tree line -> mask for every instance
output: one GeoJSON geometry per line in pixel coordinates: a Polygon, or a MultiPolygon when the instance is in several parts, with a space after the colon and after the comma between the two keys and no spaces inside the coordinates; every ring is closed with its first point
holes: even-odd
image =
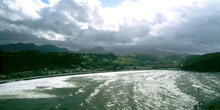
{"type": "Polygon", "coordinates": [[[111,61],[115,59],[116,57],[115,55],[111,53],[107,54],[85,54],[69,53],[65,52],[65,53],[52,52],[46,53],[40,53],[39,51],[35,51],[29,50],[31,51],[11,52],[0,52],[0,73],[3,74],[7,74],[15,72],[26,71],[31,71],[45,68],[56,69],[73,68],[77,67],[94,68],[98,68],[100,64],[101,66],[105,65],[106,66],[110,65],[111,61]],[[105,59],[107,60],[102,60],[105,59]]]}
{"type": "Polygon", "coordinates": [[[0,74],[8,74],[17,72],[28,71],[33,71],[42,69],[47,68],[52,70],[55,69],[75,69],[80,67],[81,68],[93,70],[91,69],[98,69],[100,68],[104,70],[114,70],[136,68],[157,68],[163,67],[178,66],[180,61],[181,61],[182,57],[178,56],[174,56],[160,57],[152,55],[144,54],[134,54],[121,56],[117,56],[112,53],[104,54],[82,54],[74,53],[62,52],[64,53],[54,52],[42,53],[38,51],[32,50],[27,50],[29,51],[12,52],[6,51],[0,52],[0,74]],[[174,61],[178,61],[175,64],[174,61]]]}

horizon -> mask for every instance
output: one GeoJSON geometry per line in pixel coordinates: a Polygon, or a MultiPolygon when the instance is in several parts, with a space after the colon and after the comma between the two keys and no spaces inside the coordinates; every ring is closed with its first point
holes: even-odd
{"type": "Polygon", "coordinates": [[[110,1],[102,0],[33,0],[29,1],[23,0],[4,0],[0,2],[0,23],[3,27],[0,27],[0,44],[20,43],[32,43],[39,45],[49,44],[64,48],[70,49],[74,51],[82,49],[94,48],[95,47],[100,46],[107,50],[110,50],[120,48],[151,48],[179,53],[205,53],[220,52],[220,47],[219,29],[220,25],[220,9],[219,7],[220,1],[216,0],[207,1],[205,0],[190,0],[192,1],[184,0],[183,1],[169,0],[165,1],[161,0],[150,1],[140,0],[114,0],[110,1]]]}
{"type": "MultiPolygon", "coordinates": [[[[73,52],[80,52],[82,50],[90,50],[94,49],[98,47],[100,47],[106,51],[111,53],[116,51],[117,50],[121,50],[119,49],[124,50],[133,49],[148,50],[154,50],[164,52],[169,52],[175,54],[181,54],[179,55],[183,54],[196,55],[209,54],[207,53],[189,53],[181,52],[177,52],[166,50],[159,49],[155,48],[149,48],[133,47],[120,47],[112,49],[107,49],[101,46],[90,47],[86,48],[82,48],[78,50],[71,50],[70,48],[62,47],[51,44],[38,44],[40,45],[33,43],[29,43],[15,42],[17,43],[2,44],[0,44],[1,45],[5,45],[18,44],[22,44],[24,45],[29,44],[33,44],[37,46],[44,46],[46,45],[58,47],[58,48],[63,49],[63,48],[73,52]]],[[[134,54],[143,54],[141,53],[131,53],[134,54]]],[[[214,53],[216,52],[212,52],[210,53],[214,53]]]]}

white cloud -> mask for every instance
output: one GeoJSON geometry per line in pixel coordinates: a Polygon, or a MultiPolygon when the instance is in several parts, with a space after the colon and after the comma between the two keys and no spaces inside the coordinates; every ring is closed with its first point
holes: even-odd
{"type": "Polygon", "coordinates": [[[59,0],[48,0],[49,2],[49,6],[53,7],[53,6],[59,2],[61,1],[59,0]]]}
{"type": "Polygon", "coordinates": [[[38,13],[35,11],[37,11],[46,6],[47,5],[43,4],[40,0],[33,0],[35,1],[27,0],[4,0],[4,1],[8,6],[11,9],[19,13],[19,12],[22,13],[27,16],[33,19],[39,19],[40,17],[38,13]]]}
{"type": "Polygon", "coordinates": [[[181,1],[175,0],[149,0],[144,0],[132,1],[126,0],[116,7],[105,7],[100,9],[99,12],[100,16],[103,18],[104,22],[103,26],[103,30],[113,30],[118,31],[120,26],[121,25],[125,23],[125,22],[130,24],[131,25],[136,25],[135,22],[132,22],[135,20],[139,22],[144,21],[144,20],[157,25],[159,25],[155,23],[159,22],[157,18],[158,17],[158,13],[162,15],[163,15],[166,20],[161,21],[164,22],[168,22],[179,21],[177,22],[185,21],[185,19],[180,18],[181,16],[177,9],[183,7],[189,7],[194,6],[195,8],[197,2],[199,2],[199,0],[185,0],[181,1]]]}
{"type": "Polygon", "coordinates": [[[36,36],[45,38],[49,40],[54,40],[61,41],[65,41],[65,35],[58,34],[54,32],[50,31],[44,32],[40,31],[36,33],[36,36]]]}

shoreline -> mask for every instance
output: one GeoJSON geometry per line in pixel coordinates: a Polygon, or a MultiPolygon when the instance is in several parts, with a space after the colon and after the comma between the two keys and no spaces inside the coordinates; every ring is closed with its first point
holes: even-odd
{"type": "Polygon", "coordinates": [[[101,73],[114,72],[129,71],[134,71],[149,70],[180,70],[176,68],[171,68],[173,69],[138,69],[126,70],[110,71],[87,71],[83,72],[67,73],[62,73],[58,74],[44,75],[36,76],[28,77],[20,78],[10,79],[4,80],[0,80],[0,84],[2,84],[12,82],[26,80],[38,79],[43,78],[55,77],[62,76],[76,75],[91,74],[101,73]]]}
{"type": "Polygon", "coordinates": [[[43,78],[53,77],[62,76],[76,75],[87,74],[94,73],[107,72],[111,72],[109,71],[93,71],[91,72],[83,72],[69,73],[54,74],[48,75],[44,75],[29,77],[20,78],[12,79],[4,80],[0,80],[0,84],[11,82],[19,81],[26,80],[38,79],[43,78]]]}

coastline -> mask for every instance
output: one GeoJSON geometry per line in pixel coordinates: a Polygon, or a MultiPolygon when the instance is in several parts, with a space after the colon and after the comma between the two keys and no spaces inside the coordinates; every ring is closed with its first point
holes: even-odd
{"type": "Polygon", "coordinates": [[[62,76],[75,75],[88,74],[95,73],[108,72],[110,71],[93,71],[91,72],[83,72],[69,73],[62,73],[58,74],[44,75],[35,76],[29,77],[20,78],[10,79],[4,80],[0,80],[0,84],[11,82],[17,81],[28,80],[37,79],[44,78],[53,77],[62,76]]]}
{"type": "Polygon", "coordinates": [[[108,71],[86,71],[82,72],[68,73],[51,74],[49,75],[42,75],[29,77],[19,78],[12,79],[0,80],[0,84],[2,84],[12,82],[26,80],[38,79],[42,78],[55,77],[62,76],[77,75],[88,74],[92,74],[96,73],[94,74],[98,73],[96,74],[100,73],[113,72],[128,71],[134,71],[149,70],[180,70],[177,68],[163,68],[159,69],[134,69],[130,70],[126,69],[122,70],[108,71]]]}

